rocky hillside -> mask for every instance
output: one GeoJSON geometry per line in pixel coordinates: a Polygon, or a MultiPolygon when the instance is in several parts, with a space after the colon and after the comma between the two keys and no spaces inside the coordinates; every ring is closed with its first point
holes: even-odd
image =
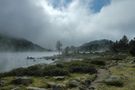
{"type": "Polygon", "coordinates": [[[109,49],[113,42],[111,40],[103,39],[101,40],[97,40],[86,43],[80,46],[79,49],[82,51],[100,51],[109,50],[109,49]]]}
{"type": "Polygon", "coordinates": [[[48,49],[45,49],[38,45],[33,43],[30,41],[23,39],[11,37],[3,35],[0,34],[0,51],[43,51],[48,49]]]}

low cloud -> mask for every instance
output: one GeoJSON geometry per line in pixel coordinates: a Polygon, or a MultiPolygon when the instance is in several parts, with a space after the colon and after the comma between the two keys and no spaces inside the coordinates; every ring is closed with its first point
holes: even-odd
{"type": "Polygon", "coordinates": [[[52,0],[0,0],[0,32],[4,34],[7,34],[12,35],[18,37],[25,38],[34,42],[44,47],[50,48],[55,47],[55,44],[57,40],[61,40],[62,41],[64,45],[79,45],[85,42],[86,42],[97,39],[101,39],[105,38],[114,40],[119,38],[124,34],[129,35],[127,36],[133,37],[135,34],[135,13],[134,11],[135,7],[134,2],[135,4],[135,0],[112,0],[110,4],[106,6],[103,6],[100,12],[94,13],[92,9],[90,7],[92,4],[92,0],[70,0],[66,6],[65,7],[65,2],[62,2],[64,0],[61,0],[61,3],[57,8],[53,6],[55,5],[50,1],[52,0]]]}

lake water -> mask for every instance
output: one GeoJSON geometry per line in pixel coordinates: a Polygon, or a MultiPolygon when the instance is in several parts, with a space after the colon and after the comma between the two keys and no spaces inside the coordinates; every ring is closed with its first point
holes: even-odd
{"type": "Polygon", "coordinates": [[[51,60],[39,59],[33,59],[35,60],[27,59],[27,57],[41,58],[40,57],[50,56],[57,55],[57,52],[19,52],[15,53],[17,52],[11,52],[13,53],[9,52],[4,53],[6,52],[1,52],[0,55],[0,72],[4,72],[7,71],[20,67],[25,67],[37,64],[46,63],[44,64],[49,64],[55,62],[51,60]]]}

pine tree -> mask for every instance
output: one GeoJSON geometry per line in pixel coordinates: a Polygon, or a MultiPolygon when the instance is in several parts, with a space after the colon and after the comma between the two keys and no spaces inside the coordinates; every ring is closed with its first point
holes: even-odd
{"type": "Polygon", "coordinates": [[[129,41],[126,35],[124,35],[120,40],[115,42],[115,43],[112,44],[111,49],[112,51],[117,52],[126,52],[130,49],[128,48],[129,46],[129,41]]]}
{"type": "Polygon", "coordinates": [[[135,38],[133,39],[129,42],[129,48],[130,50],[129,51],[131,55],[135,56],[135,38]]]}

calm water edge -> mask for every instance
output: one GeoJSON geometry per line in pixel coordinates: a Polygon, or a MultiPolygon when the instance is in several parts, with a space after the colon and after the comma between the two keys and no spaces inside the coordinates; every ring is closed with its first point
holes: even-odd
{"type": "Polygon", "coordinates": [[[37,59],[41,57],[50,56],[57,55],[57,52],[11,52],[13,53],[9,52],[0,52],[0,72],[4,72],[7,71],[20,67],[25,67],[37,64],[46,63],[44,64],[49,64],[53,62],[55,61],[49,60],[41,59],[37,59]],[[34,57],[35,59],[33,60],[27,59],[27,57],[34,57]]]}

